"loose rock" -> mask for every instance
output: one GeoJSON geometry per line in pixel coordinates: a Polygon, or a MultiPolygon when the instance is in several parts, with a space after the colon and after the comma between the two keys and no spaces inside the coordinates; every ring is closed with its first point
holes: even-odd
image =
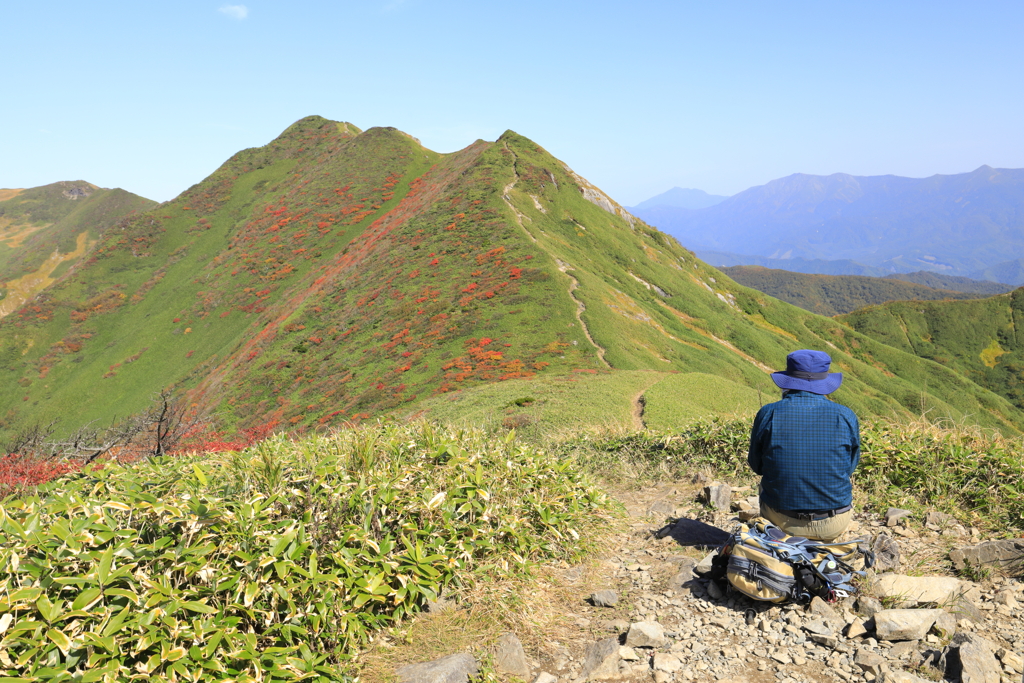
{"type": "Polygon", "coordinates": [[[877,612],[883,609],[881,602],[876,598],[870,596],[860,595],[857,599],[856,604],[856,608],[858,612],[866,617],[871,617],[877,612]]]}
{"type": "Polygon", "coordinates": [[[896,671],[890,671],[886,673],[881,683],[933,683],[927,679],[922,678],[901,670],[896,671]]]}
{"type": "Polygon", "coordinates": [[[547,672],[542,672],[534,679],[533,683],[557,683],[557,677],[547,672]]]}
{"type": "Polygon", "coordinates": [[[802,628],[812,634],[827,636],[833,635],[832,629],[819,619],[815,619],[807,622],[802,625],[802,628]]]}
{"type": "Polygon", "coordinates": [[[898,508],[889,508],[885,514],[886,526],[893,527],[897,525],[899,521],[912,516],[912,511],[898,508]]]}
{"type": "Polygon", "coordinates": [[[875,556],[875,562],[874,569],[878,572],[884,572],[894,569],[900,565],[900,554],[899,547],[895,540],[890,537],[886,534],[880,533],[875,539],[872,545],[872,551],[875,556]]]}
{"type": "Polygon", "coordinates": [[[639,661],[641,658],[632,647],[620,646],[619,651],[619,655],[622,660],[627,661],[639,661]]]}
{"type": "Polygon", "coordinates": [[[620,660],[619,649],[619,641],[617,637],[613,637],[596,642],[588,646],[585,652],[583,666],[579,677],[588,680],[605,680],[619,678],[619,664],[620,660]]]}
{"type": "Polygon", "coordinates": [[[1019,654],[1001,647],[997,652],[997,655],[1005,667],[1014,673],[1019,674],[1024,673],[1024,659],[1019,654]]]}
{"type": "Polygon", "coordinates": [[[703,500],[712,507],[717,510],[729,510],[731,498],[731,487],[726,484],[716,484],[704,487],[703,494],[703,500]]]}
{"type": "Polygon", "coordinates": [[[1006,589],[999,591],[993,596],[993,602],[999,605],[1004,605],[1011,608],[1017,608],[1019,603],[1016,599],[1013,591],[1006,589]]]}
{"type": "Polygon", "coordinates": [[[861,637],[869,633],[869,629],[867,628],[865,620],[859,618],[854,620],[847,626],[846,633],[846,637],[851,639],[861,637]]]}
{"type": "Polygon", "coordinates": [[[477,662],[470,654],[461,653],[448,656],[434,661],[404,666],[397,669],[396,673],[400,683],[467,683],[469,677],[476,674],[480,668],[477,662]]]}
{"type": "Polygon", "coordinates": [[[625,645],[629,647],[650,647],[655,648],[662,647],[668,644],[668,640],[665,636],[663,627],[658,622],[639,622],[631,624],[627,634],[625,645]]]}
{"type": "Polygon", "coordinates": [[[809,637],[812,641],[821,645],[827,648],[833,649],[837,647],[838,643],[838,639],[833,636],[827,636],[812,634],[809,637]]]}
{"type": "Polygon", "coordinates": [[[663,500],[659,500],[650,505],[648,509],[648,515],[656,517],[668,517],[673,515],[675,511],[675,505],[669,501],[663,500]]]}
{"type": "Polygon", "coordinates": [[[896,642],[889,651],[889,657],[896,659],[902,659],[913,653],[917,653],[921,641],[915,640],[896,642]]]}
{"type": "Polygon", "coordinates": [[[619,597],[616,591],[607,589],[605,590],[597,591],[591,595],[591,600],[594,605],[598,607],[614,607],[618,602],[619,597]]]}
{"type": "Polygon", "coordinates": [[[875,592],[878,598],[891,598],[898,599],[900,606],[905,607],[923,603],[933,603],[940,604],[948,602],[950,598],[962,592],[964,584],[958,579],[950,577],[938,577],[934,576],[916,577],[894,574],[884,574],[876,577],[875,584],[875,592]]]}
{"type": "Polygon", "coordinates": [[[867,650],[862,649],[857,652],[854,660],[855,664],[863,670],[877,677],[881,674],[883,665],[885,664],[885,660],[880,656],[867,650]]]}
{"type": "Polygon", "coordinates": [[[925,522],[927,525],[940,526],[938,527],[944,526],[953,521],[952,516],[938,511],[929,511],[925,517],[925,522]]]}
{"type": "Polygon", "coordinates": [[[882,610],[874,615],[875,631],[878,639],[890,641],[905,640],[920,640],[924,638],[943,611],[938,609],[893,609],[891,610],[882,610]]]}
{"type": "Polygon", "coordinates": [[[496,645],[494,660],[494,664],[496,671],[513,675],[523,679],[529,679],[531,668],[520,640],[513,633],[506,633],[499,638],[496,645]]]}
{"type": "Polygon", "coordinates": [[[683,664],[678,657],[672,654],[659,652],[654,655],[653,660],[653,669],[656,671],[662,671],[668,673],[675,673],[683,668],[683,664]]]}
{"type": "Polygon", "coordinates": [[[711,572],[713,559],[718,555],[718,550],[716,550],[706,556],[694,567],[693,571],[701,575],[711,572]]]}
{"type": "Polygon", "coordinates": [[[827,603],[819,597],[815,596],[806,608],[807,613],[820,617],[822,620],[836,624],[842,624],[843,621],[837,612],[827,603]]]}
{"type": "Polygon", "coordinates": [[[986,566],[1005,568],[1015,567],[1024,565],[1024,539],[1011,539],[1007,540],[997,540],[984,542],[974,546],[956,548],[950,552],[950,558],[957,570],[962,570],[969,565],[973,567],[986,566]]]}
{"type": "Polygon", "coordinates": [[[1000,683],[1000,667],[995,656],[995,648],[990,640],[973,634],[964,634],[957,638],[960,642],[958,650],[959,676],[962,683],[1000,683]]]}

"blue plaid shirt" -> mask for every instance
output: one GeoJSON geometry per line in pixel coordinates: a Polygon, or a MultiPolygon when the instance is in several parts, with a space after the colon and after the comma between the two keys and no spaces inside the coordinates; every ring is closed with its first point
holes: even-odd
{"type": "Polygon", "coordinates": [[[774,510],[813,512],[841,508],[852,503],[852,486],[850,477],[858,465],[860,456],[860,437],[858,420],[852,410],[815,393],[804,391],[790,391],[780,401],[764,405],[756,415],[752,428],[748,462],[755,473],[762,476],[761,500],[774,510]]]}

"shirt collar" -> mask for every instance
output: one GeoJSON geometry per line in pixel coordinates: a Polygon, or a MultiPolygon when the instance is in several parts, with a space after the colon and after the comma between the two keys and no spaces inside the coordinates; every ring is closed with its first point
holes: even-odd
{"type": "Polygon", "coordinates": [[[817,393],[803,390],[789,390],[783,398],[783,400],[792,398],[815,399],[822,399],[827,400],[825,396],[817,393]]]}

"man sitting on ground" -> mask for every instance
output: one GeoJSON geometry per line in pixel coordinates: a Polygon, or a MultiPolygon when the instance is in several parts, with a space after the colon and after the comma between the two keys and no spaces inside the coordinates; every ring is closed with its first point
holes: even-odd
{"type": "Polygon", "coordinates": [[[762,477],[760,498],[761,515],[790,535],[831,542],[845,532],[852,520],[852,491],[851,476],[859,463],[860,436],[858,419],[850,409],[825,397],[840,387],[843,373],[828,373],[831,359],[826,353],[812,350],[797,350],[788,355],[786,370],[770,375],[782,392],[782,400],[762,406],[756,416],[752,428],[748,462],[753,471],[762,477]]]}

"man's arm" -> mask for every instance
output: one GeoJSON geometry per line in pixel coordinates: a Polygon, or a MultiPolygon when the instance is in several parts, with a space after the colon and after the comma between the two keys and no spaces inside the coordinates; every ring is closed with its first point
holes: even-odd
{"type": "Polygon", "coordinates": [[[751,431],[750,444],[748,452],[748,463],[755,474],[761,475],[762,463],[762,458],[761,443],[764,429],[764,425],[766,410],[763,406],[755,417],[751,431]]]}
{"type": "Polygon", "coordinates": [[[849,474],[852,475],[859,464],[860,456],[860,435],[859,422],[855,414],[851,412],[851,418],[849,422],[851,445],[851,454],[849,474]]]}

